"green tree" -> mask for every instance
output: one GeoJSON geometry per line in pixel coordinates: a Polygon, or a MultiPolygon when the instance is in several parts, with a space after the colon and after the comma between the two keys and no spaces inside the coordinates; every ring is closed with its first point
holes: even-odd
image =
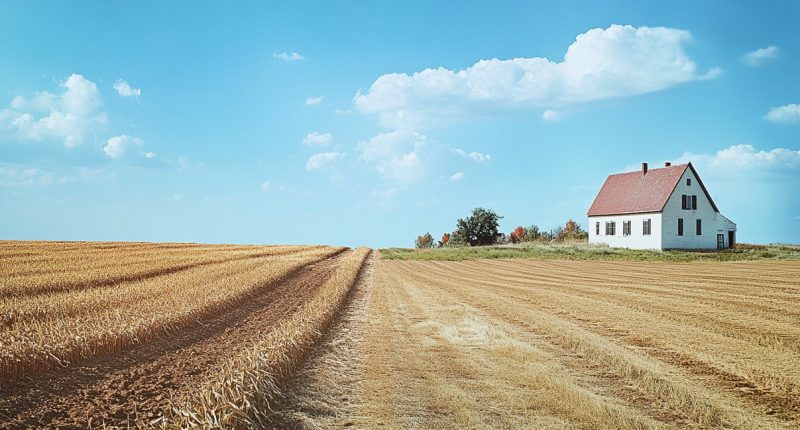
{"type": "Polygon", "coordinates": [[[430,248],[434,246],[434,239],[430,233],[427,233],[416,238],[415,243],[416,248],[430,248]]]}
{"type": "Polygon", "coordinates": [[[532,225],[526,228],[523,236],[521,241],[528,242],[532,242],[541,239],[541,233],[539,227],[535,225],[532,225]]]}
{"type": "Polygon", "coordinates": [[[498,229],[501,217],[491,210],[480,208],[475,208],[470,216],[464,219],[457,219],[457,227],[452,236],[450,241],[457,242],[468,243],[472,246],[477,246],[490,245],[494,244],[499,236],[498,229]]]}

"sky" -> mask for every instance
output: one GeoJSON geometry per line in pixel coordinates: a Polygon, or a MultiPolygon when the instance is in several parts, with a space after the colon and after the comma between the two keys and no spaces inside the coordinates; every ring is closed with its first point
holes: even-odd
{"type": "Polygon", "coordinates": [[[316,244],[383,247],[412,246],[417,235],[429,232],[438,238],[476,207],[488,207],[502,216],[501,230],[534,224],[549,230],[572,218],[586,226],[586,213],[607,175],[639,168],[640,163],[692,162],[721,212],[738,224],[738,240],[753,243],[800,243],[800,39],[797,35],[800,7],[797,1],[559,2],[343,2],[76,2],[5,1],[0,3],[0,234],[0,239],[166,241],[217,243],[316,244]]]}

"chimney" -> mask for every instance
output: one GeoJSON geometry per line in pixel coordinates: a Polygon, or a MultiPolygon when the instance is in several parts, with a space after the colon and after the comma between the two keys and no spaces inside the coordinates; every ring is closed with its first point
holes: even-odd
{"type": "Polygon", "coordinates": [[[648,164],[646,163],[642,163],[642,173],[643,175],[647,173],[648,169],[648,164]]]}
{"type": "Polygon", "coordinates": [[[668,161],[664,163],[665,168],[666,167],[670,167],[671,166],[671,162],[668,161]]]}

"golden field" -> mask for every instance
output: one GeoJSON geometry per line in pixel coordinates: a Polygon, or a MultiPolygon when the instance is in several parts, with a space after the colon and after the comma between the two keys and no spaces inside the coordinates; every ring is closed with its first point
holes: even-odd
{"type": "Polygon", "coordinates": [[[250,405],[254,382],[238,375],[270,376],[273,386],[281,381],[273,375],[290,372],[335,314],[360,271],[370,250],[320,246],[264,246],[110,243],[0,242],[0,427],[47,426],[51,427],[122,426],[176,426],[200,423],[197,407],[221,408],[213,419],[222,419],[226,427],[243,427],[264,412],[257,410],[238,411],[250,405]],[[206,392],[211,393],[221,383],[227,393],[243,393],[219,399],[220,404],[202,403],[206,392]],[[238,410],[233,418],[225,407],[238,410]]]}
{"type": "Polygon", "coordinates": [[[516,259],[512,260],[428,261],[381,260],[377,263],[369,313],[375,321],[365,343],[364,396],[360,414],[362,427],[426,428],[796,428],[800,422],[800,265],[796,261],[710,262],[541,261],[516,259]]]}
{"type": "Polygon", "coordinates": [[[0,428],[54,427],[223,428],[561,428],[565,429],[798,428],[800,417],[800,262],[791,258],[772,259],[746,254],[747,261],[718,261],[710,254],[649,256],[620,254],[582,260],[579,252],[566,259],[541,255],[536,258],[478,258],[485,249],[417,253],[393,250],[380,257],[367,248],[120,243],[0,242],[0,428]]]}

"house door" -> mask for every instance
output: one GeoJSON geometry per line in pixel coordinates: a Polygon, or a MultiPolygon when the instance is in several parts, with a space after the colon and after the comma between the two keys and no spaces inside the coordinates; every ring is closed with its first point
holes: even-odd
{"type": "Polygon", "coordinates": [[[735,244],[735,231],[728,231],[728,247],[732,249],[734,248],[735,244]]]}
{"type": "Polygon", "coordinates": [[[724,241],[724,234],[720,234],[717,234],[717,249],[720,250],[725,248],[724,241]]]}

